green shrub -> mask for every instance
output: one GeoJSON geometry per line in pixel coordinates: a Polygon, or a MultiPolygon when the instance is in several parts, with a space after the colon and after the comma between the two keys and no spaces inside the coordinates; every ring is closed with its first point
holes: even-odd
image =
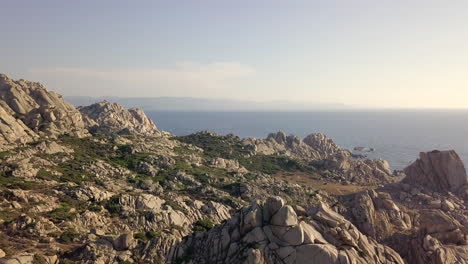
{"type": "Polygon", "coordinates": [[[147,239],[146,234],[143,232],[139,232],[134,234],[134,238],[137,239],[144,241],[148,240],[147,239]]]}
{"type": "Polygon", "coordinates": [[[146,236],[148,239],[152,239],[158,237],[162,236],[161,235],[161,233],[153,231],[148,231],[147,233],[146,231],[146,236]]]}
{"type": "Polygon", "coordinates": [[[188,214],[188,211],[184,208],[177,202],[172,200],[166,200],[165,205],[167,205],[171,207],[175,210],[183,212],[184,214],[188,214]]]}
{"type": "Polygon", "coordinates": [[[210,219],[206,218],[205,219],[199,220],[198,221],[194,223],[193,228],[194,231],[199,232],[210,230],[214,225],[210,219]]]}
{"type": "Polygon", "coordinates": [[[75,231],[76,230],[70,229],[62,233],[59,238],[60,241],[66,243],[70,243],[74,241],[80,237],[80,234],[75,231]]]}
{"type": "Polygon", "coordinates": [[[102,208],[102,206],[93,204],[92,204],[88,206],[88,210],[94,212],[101,212],[102,208]]]}
{"type": "Polygon", "coordinates": [[[36,177],[43,180],[56,180],[57,176],[56,178],[51,172],[44,169],[41,169],[37,172],[36,177]]]}
{"type": "Polygon", "coordinates": [[[40,183],[33,181],[28,181],[21,178],[16,177],[12,176],[7,176],[4,172],[0,172],[0,187],[5,187],[11,189],[34,190],[33,189],[37,190],[44,187],[44,185],[40,183]]]}
{"type": "Polygon", "coordinates": [[[120,215],[120,213],[122,209],[120,203],[120,196],[118,195],[114,196],[112,196],[106,203],[105,208],[113,215],[120,215]]]}
{"type": "Polygon", "coordinates": [[[134,234],[134,238],[137,239],[144,241],[147,241],[157,237],[159,237],[162,235],[158,232],[152,231],[149,231],[145,232],[139,232],[134,234]]]}
{"type": "Polygon", "coordinates": [[[73,220],[76,216],[76,212],[71,212],[72,208],[69,204],[65,203],[62,202],[58,208],[54,209],[48,213],[49,217],[54,220],[59,221],[68,221],[73,220]]]}
{"type": "Polygon", "coordinates": [[[10,156],[11,154],[11,153],[7,151],[4,151],[0,152],[0,159],[4,159],[10,156]]]}
{"type": "Polygon", "coordinates": [[[202,132],[197,133],[186,136],[176,137],[175,139],[185,143],[194,145],[204,150],[204,154],[209,158],[215,158],[219,157],[227,159],[238,159],[247,155],[251,155],[254,151],[252,146],[244,145],[239,137],[231,135],[221,136],[223,135],[214,135],[210,133],[202,132]]]}

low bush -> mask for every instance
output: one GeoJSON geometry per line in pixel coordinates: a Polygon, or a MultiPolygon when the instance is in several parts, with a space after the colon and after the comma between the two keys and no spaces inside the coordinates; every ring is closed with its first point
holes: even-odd
{"type": "Polygon", "coordinates": [[[210,219],[206,218],[205,219],[199,220],[193,224],[193,229],[195,232],[200,232],[207,231],[214,227],[214,225],[210,219]]]}

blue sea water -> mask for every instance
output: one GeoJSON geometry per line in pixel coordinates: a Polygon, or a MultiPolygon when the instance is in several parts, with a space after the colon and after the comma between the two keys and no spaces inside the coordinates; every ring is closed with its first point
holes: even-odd
{"type": "Polygon", "coordinates": [[[359,146],[376,148],[374,152],[366,154],[371,158],[380,158],[388,160],[393,169],[402,169],[417,158],[420,151],[455,149],[464,162],[468,161],[468,110],[452,111],[447,110],[441,111],[425,110],[405,111],[401,110],[389,111],[380,110],[378,111],[327,111],[305,112],[162,112],[147,112],[148,116],[153,119],[159,128],[177,135],[185,135],[203,130],[208,130],[222,134],[232,133],[241,137],[248,137],[265,138],[269,133],[281,130],[287,133],[303,137],[311,133],[321,132],[332,138],[338,145],[350,149],[359,146]]]}

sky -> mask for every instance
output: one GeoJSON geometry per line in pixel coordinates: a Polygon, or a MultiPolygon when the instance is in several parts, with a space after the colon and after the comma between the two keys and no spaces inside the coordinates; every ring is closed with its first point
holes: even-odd
{"type": "Polygon", "coordinates": [[[137,0],[86,0],[74,1],[52,0],[5,0],[0,10],[1,37],[0,42],[0,71],[17,79],[21,78],[42,82],[50,89],[69,96],[159,97],[163,96],[213,98],[261,101],[278,100],[344,104],[349,106],[367,108],[468,108],[468,1],[402,0],[325,0],[321,1],[309,0],[137,0]]]}

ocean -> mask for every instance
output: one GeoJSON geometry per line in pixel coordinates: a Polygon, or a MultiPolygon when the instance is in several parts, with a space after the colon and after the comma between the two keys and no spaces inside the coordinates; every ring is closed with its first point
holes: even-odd
{"type": "Polygon", "coordinates": [[[468,110],[445,110],[441,111],[431,110],[380,110],[378,111],[325,111],[303,112],[191,112],[169,111],[147,112],[148,116],[155,122],[159,129],[165,130],[177,135],[185,135],[203,130],[207,130],[222,134],[232,133],[241,137],[265,138],[269,133],[281,130],[288,134],[292,134],[303,137],[311,133],[321,132],[332,138],[338,145],[351,150],[357,146],[372,148],[376,151],[364,153],[370,158],[381,158],[388,161],[393,169],[403,169],[418,157],[419,152],[426,151],[455,149],[464,162],[468,161],[468,110]]]}

